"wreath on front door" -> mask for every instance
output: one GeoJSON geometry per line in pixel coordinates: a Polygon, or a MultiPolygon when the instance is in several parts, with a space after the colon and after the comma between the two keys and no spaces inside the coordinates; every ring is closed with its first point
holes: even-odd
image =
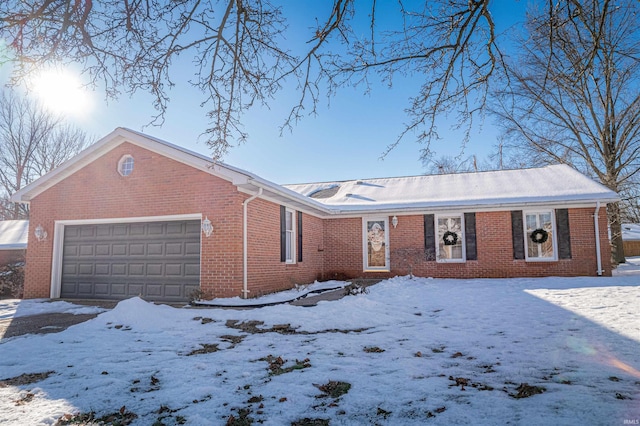
{"type": "Polygon", "coordinates": [[[446,231],[443,236],[443,239],[444,245],[449,246],[456,245],[456,244],[458,240],[458,235],[454,232],[450,231],[446,231]]]}
{"type": "Polygon", "coordinates": [[[533,242],[538,244],[542,244],[546,242],[548,239],[548,232],[542,228],[538,228],[532,232],[530,237],[533,242]]]}

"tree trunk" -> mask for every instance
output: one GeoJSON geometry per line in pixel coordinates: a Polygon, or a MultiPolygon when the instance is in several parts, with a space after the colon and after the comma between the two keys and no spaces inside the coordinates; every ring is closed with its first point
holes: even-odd
{"type": "Polygon", "coordinates": [[[621,263],[625,263],[625,259],[622,235],[622,227],[619,203],[611,203],[607,205],[607,211],[611,236],[611,250],[612,264],[617,265],[621,263]]]}

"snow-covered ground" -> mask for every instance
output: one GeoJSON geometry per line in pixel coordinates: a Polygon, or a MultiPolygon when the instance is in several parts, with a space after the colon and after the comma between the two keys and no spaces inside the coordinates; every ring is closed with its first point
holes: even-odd
{"type": "MultiPolygon", "coordinates": [[[[95,412],[95,419],[113,414],[139,425],[163,424],[224,425],[231,417],[266,425],[316,424],[310,419],[327,419],[331,425],[372,424],[388,425],[439,424],[613,425],[640,424],[640,260],[634,258],[611,278],[571,278],[459,280],[394,278],[370,287],[368,293],[304,308],[285,304],[253,309],[185,309],[147,303],[138,298],[126,300],[91,320],[55,334],[23,336],[0,340],[0,424],[19,425],[55,424],[62,416],[77,420],[76,414],[95,412]]],[[[0,302],[0,318],[52,311],[76,312],[86,308],[42,301],[0,302]]]]}

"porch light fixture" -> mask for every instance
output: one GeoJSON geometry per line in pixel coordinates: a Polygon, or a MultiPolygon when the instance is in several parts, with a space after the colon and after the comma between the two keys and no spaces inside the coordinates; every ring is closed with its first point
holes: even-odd
{"type": "Polygon", "coordinates": [[[39,224],[35,229],[34,232],[34,234],[38,242],[39,241],[40,242],[46,240],[47,236],[47,233],[42,226],[42,225],[39,224]]]}
{"type": "Polygon", "coordinates": [[[201,228],[206,237],[210,237],[213,231],[213,227],[211,221],[207,218],[209,217],[205,217],[205,218],[202,222],[201,228]]]}
{"type": "Polygon", "coordinates": [[[393,228],[396,228],[398,224],[398,220],[397,216],[394,215],[391,221],[393,228]]]}

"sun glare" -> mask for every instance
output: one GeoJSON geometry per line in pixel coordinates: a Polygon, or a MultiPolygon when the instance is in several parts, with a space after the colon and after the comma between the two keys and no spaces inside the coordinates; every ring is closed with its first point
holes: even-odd
{"type": "Polygon", "coordinates": [[[39,72],[32,80],[30,89],[43,106],[52,112],[68,116],[80,116],[85,115],[89,112],[91,105],[91,99],[88,91],[82,87],[80,79],[71,71],[57,68],[39,72]]]}

